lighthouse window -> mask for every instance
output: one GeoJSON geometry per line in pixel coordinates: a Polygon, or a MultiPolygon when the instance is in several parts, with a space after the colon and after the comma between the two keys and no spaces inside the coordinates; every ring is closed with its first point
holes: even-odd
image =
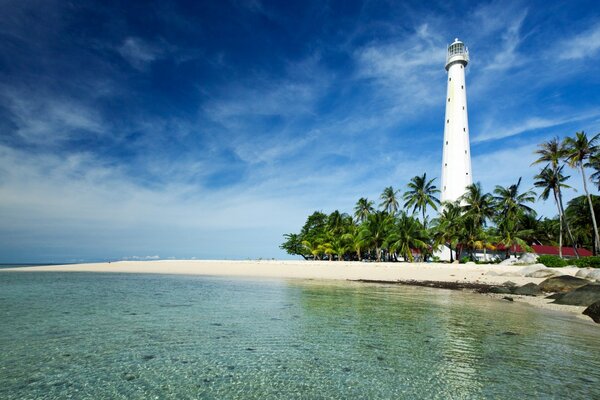
{"type": "Polygon", "coordinates": [[[463,128],[463,131],[466,132],[466,128],[463,128]]]}
{"type": "Polygon", "coordinates": [[[447,163],[445,163],[444,166],[447,166],[447,163]]]}
{"type": "Polygon", "coordinates": [[[449,119],[447,119],[447,123],[449,123],[449,119]]]}
{"type": "Polygon", "coordinates": [[[450,98],[448,98],[448,102],[450,102],[450,98]]]}
{"type": "Polygon", "coordinates": [[[465,110],[465,107],[463,105],[462,109],[465,110]]]}
{"type": "Polygon", "coordinates": [[[464,85],[461,85],[461,89],[464,89],[464,85]]]}
{"type": "Polygon", "coordinates": [[[446,145],[448,145],[448,141],[446,141],[446,145]]]}
{"type": "Polygon", "coordinates": [[[465,154],[467,154],[467,151],[465,149],[465,154]]]}
{"type": "Polygon", "coordinates": [[[450,76],[449,81],[451,81],[451,77],[450,76]]]}
{"type": "Polygon", "coordinates": [[[465,174],[468,175],[468,172],[465,174]]]}
{"type": "Polygon", "coordinates": [[[444,186],[444,192],[446,190],[446,186],[444,186]]]}

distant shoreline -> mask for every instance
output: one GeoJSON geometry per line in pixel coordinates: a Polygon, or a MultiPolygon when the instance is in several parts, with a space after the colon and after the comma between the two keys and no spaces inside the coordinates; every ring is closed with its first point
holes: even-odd
{"type": "MultiPolygon", "coordinates": [[[[532,283],[538,284],[546,278],[524,277],[523,266],[426,263],[377,263],[325,261],[278,260],[156,260],[154,261],[126,261],[80,264],[51,265],[13,268],[0,268],[0,274],[11,272],[82,272],[115,273],[166,274],[213,276],[260,278],[339,280],[372,282],[386,284],[403,284],[451,289],[462,289],[486,293],[485,288],[503,284],[508,281],[521,285],[532,283]]],[[[585,307],[552,304],[551,300],[540,297],[509,295],[515,301],[522,302],[546,309],[573,314],[593,323],[589,318],[581,314],[585,307]]],[[[579,268],[560,268],[560,274],[575,275],[579,268]]],[[[504,297],[500,295],[487,294],[494,297],[504,297]]]]}

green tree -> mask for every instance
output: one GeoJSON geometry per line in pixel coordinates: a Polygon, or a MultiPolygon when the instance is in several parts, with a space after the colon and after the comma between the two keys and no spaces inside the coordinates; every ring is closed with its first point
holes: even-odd
{"type": "Polygon", "coordinates": [[[302,256],[306,261],[310,253],[302,243],[301,235],[292,233],[288,234],[284,234],[285,242],[278,246],[283,250],[285,250],[288,254],[293,255],[298,255],[302,256]]]}
{"type": "Polygon", "coordinates": [[[473,258],[475,250],[483,247],[481,240],[482,231],[488,220],[493,218],[495,209],[492,195],[488,193],[484,193],[481,187],[480,183],[475,183],[466,187],[466,191],[459,199],[462,205],[463,217],[463,223],[462,238],[461,242],[467,246],[470,250],[471,258],[473,258]]]}
{"type": "MultiPolygon", "coordinates": [[[[564,183],[569,177],[562,174],[563,166],[561,166],[555,170],[549,164],[538,174],[534,178],[538,180],[534,182],[534,186],[538,187],[542,189],[540,196],[543,200],[547,200],[551,192],[552,192],[559,214],[559,241],[558,245],[559,251],[559,255],[562,259],[563,228],[565,224],[563,220],[564,213],[562,211],[562,207],[560,203],[560,188],[569,188],[569,186],[564,183]]],[[[572,234],[570,236],[572,240],[572,234]]]]}
{"type": "Polygon", "coordinates": [[[413,249],[419,250],[423,254],[429,249],[428,241],[429,239],[426,231],[420,222],[416,219],[403,212],[395,219],[395,223],[390,228],[389,233],[384,242],[384,246],[389,248],[390,252],[397,253],[407,261],[412,262],[414,258],[412,254],[413,249]]]}
{"type": "Polygon", "coordinates": [[[385,188],[380,197],[382,201],[379,206],[382,210],[387,212],[392,215],[396,214],[399,206],[398,197],[400,190],[394,190],[392,186],[388,186],[390,187],[385,188]]]}
{"type": "MultiPolygon", "coordinates": [[[[545,168],[550,168],[552,174],[556,177],[560,176],[562,169],[560,164],[565,155],[565,146],[560,142],[558,138],[554,138],[546,142],[539,144],[538,148],[535,152],[539,157],[531,165],[542,164],[547,164],[545,168]]],[[[558,209],[560,226],[559,239],[559,256],[562,257],[562,248],[563,226],[566,228],[568,236],[574,246],[574,239],[567,221],[564,217],[564,210],[562,194],[562,188],[568,188],[569,186],[559,184],[552,189],[555,195],[556,204],[558,209]]],[[[536,177],[546,173],[546,178],[550,178],[547,171],[539,174],[536,177]]],[[[540,187],[544,187],[543,182],[540,187]]],[[[548,195],[547,193],[545,199],[547,199],[548,195]]]]}
{"type": "Polygon", "coordinates": [[[369,214],[365,222],[361,227],[360,235],[362,240],[369,246],[375,250],[376,257],[376,261],[381,261],[381,250],[389,231],[392,218],[388,213],[382,211],[379,211],[369,214]]]}
{"type": "Polygon", "coordinates": [[[421,210],[422,214],[422,223],[426,228],[426,221],[425,216],[428,205],[436,211],[440,201],[435,195],[440,192],[433,183],[435,179],[427,180],[426,173],[421,176],[416,176],[411,179],[407,186],[409,188],[403,197],[405,201],[404,207],[408,209],[412,207],[412,211],[414,214],[417,210],[421,210]]]}
{"type": "Polygon", "coordinates": [[[357,202],[354,209],[354,215],[358,223],[363,222],[367,219],[367,217],[374,212],[373,201],[369,201],[367,198],[361,197],[357,202]]]}
{"type": "MultiPolygon", "coordinates": [[[[578,243],[595,251],[594,250],[593,241],[594,243],[593,224],[588,208],[587,196],[579,196],[572,199],[568,202],[565,214],[573,230],[573,233],[578,243]]],[[[600,213],[600,196],[591,195],[595,213],[600,213]]]]}
{"type": "Polygon", "coordinates": [[[600,133],[589,139],[584,131],[576,132],[575,137],[567,137],[565,140],[565,158],[571,167],[578,167],[582,178],[584,190],[588,200],[589,208],[593,225],[594,235],[595,239],[594,244],[594,252],[597,253],[600,251],[600,239],[592,200],[587,187],[587,180],[584,166],[592,155],[598,152],[598,142],[600,135],[600,133]]]}
{"type": "Polygon", "coordinates": [[[453,253],[454,249],[458,255],[459,235],[462,223],[462,209],[459,202],[444,202],[442,205],[441,212],[439,216],[433,220],[432,235],[435,249],[441,246],[446,245],[450,248],[450,262],[454,262],[453,253]]]}

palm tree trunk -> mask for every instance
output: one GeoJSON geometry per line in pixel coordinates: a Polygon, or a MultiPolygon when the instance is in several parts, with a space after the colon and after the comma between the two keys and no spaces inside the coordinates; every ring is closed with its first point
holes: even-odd
{"type": "Polygon", "coordinates": [[[381,261],[381,253],[379,247],[376,246],[376,261],[379,262],[381,261]]]}
{"type": "Polygon", "coordinates": [[[423,228],[426,229],[425,215],[426,209],[425,211],[425,207],[423,207],[422,212],[423,224],[423,228]]]}
{"type": "MultiPolygon", "coordinates": [[[[566,220],[564,208],[562,200],[562,194],[560,190],[560,187],[558,187],[558,194],[560,213],[562,213],[562,222],[560,223],[564,223],[572,245],[577,259],[579,258],[579,256],[576,245],[575,241],[571,232],[571,230],[567,220],[566,220]]],[[[562,250],[561,248],[561,252],[562,254],[562,250]]]]}
{"type": "Polygon", "coordinates": [[[558,197],[557,191],[553,188],[553,192],[556,204],[558,209],[559,215],[559,257],[562,258],[562,246],[563,226],[563,220],[562,209],[559,202],[558,197]]]}
{"type": "Polygon", "coordinates": [[[593,225],[595,237],[595,243],[594,247],[596,254],[600,249],[600,239],[594,211],[593,206],[592,200],[587,188],[586,178],[583,166],[583,163],[579,163],[582,176],[583,180],[584,190],[586,194],[588,201],[592,218],[593,225]]]}

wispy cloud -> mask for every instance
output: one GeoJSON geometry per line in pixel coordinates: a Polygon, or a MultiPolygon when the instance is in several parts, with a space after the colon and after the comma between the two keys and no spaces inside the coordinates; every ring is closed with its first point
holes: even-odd
{"type": "Polygon", "coordinates": [[[559,41],[553,49],[551,55],[563,60],[574,60],[595,57],[600,50],[600,24],[597,24],[581,33],[577,34],[573,37],[559,41]]]}
{"type": "Polygon", "coordinates": [[[476,143],[493,140],[497,140],[505,138],[540,129],[555,127],[574,122],[589,120],[600,116],[600,111],[593,110],[584,113],[570,114],[551,118],[543,117],[528,117],[516,123],[508,124],[506,120],[499,120],[493,122],[489,121],[483,124],[484,128],[481,129],[482,133],[473,138],[473,142],[476,143]]]}
{"type": "Polygon", "coordinates": [[[127,37],[117,49],[120,55],[126,60],[135,68],[142,71],[147,65],[164,55],[165,51],[165,47],[157,44],[150,43],[140,38],[132,37],[127,37]]]}

